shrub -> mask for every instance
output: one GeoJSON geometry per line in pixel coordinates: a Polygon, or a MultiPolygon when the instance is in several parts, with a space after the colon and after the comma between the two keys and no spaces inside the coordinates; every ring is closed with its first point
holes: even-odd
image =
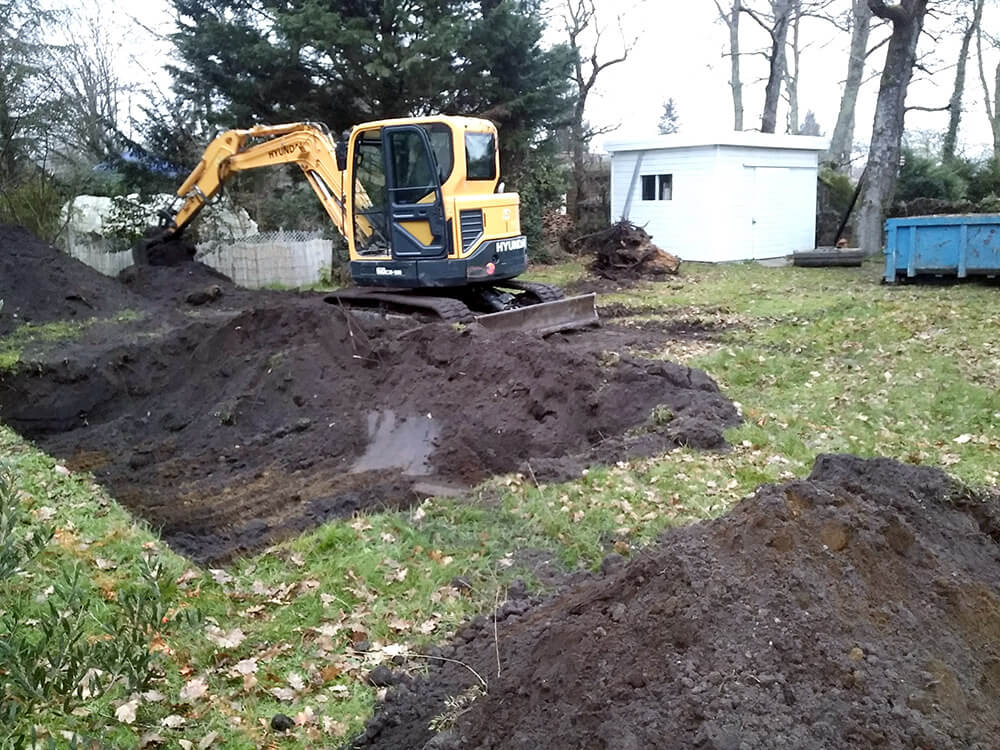
{"type": "Polygon", "coordinates": [[[103,611],[97,611],[98,598],[77,563],[59,562],[57,574],[42,564],[53,529],[33,525],[23,510],[12,471],[0,465],[0,665],[0,748],[19,748],[35,745],[34,730],[37,714],[43,710],[65,714],[104,695],[123,697],[147,688],[151,679],[161,671],[149,640],[162,629],[176,590],[157,564],[141,560],[139,582],[119,589],[115,598],[103,611]],[[52,581],[46,590],[36,590],[38,581],[52,581]]]}
{"type": "Polygon", "coordinates": [[[14,182],[0,186],[0,222],[22,225],[42,240],[52,243],[63,229],[61,213],[65,198],[63,191],[51,176],[40,171],[14,182]]]}
{"type": "Polygon", "coordinates": [[[945,164],[930,156],[916,152],[911,149],[903,149],[903,164],[901,168],[895,197],[895,201],[906,202],[919,198],[930,198],[949,201],[959,201],[966,197],[967,184],[961,175],[960,168],[953,163],[945,164]]]}

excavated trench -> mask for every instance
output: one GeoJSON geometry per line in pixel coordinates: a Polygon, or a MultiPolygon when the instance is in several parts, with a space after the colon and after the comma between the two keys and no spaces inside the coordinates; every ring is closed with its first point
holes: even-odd
{"type": "Polygon", "coordinates": [[[18,273],[0,277],[0,295],[16,301],[0,321],[9,330],[25,319],[50,320],[79,305],[71,297],[85,297],[96,315],[132,314],[86,327],[68,341],[28,349],[17,366],[0,376],[0,418],[74,469],[89,470],[123,503],[158,529],[173,547],[199,561],[219,561],[254,550],[329,519],[362,509],[402,507],[440,489],[465,488],[496,474],[531,468],[542,479],[568,478],[590,464],[687,445],[709,449],[724,449],[723,429],[738,422],[736,410],[706,374],[680,365],[605,352],[609,346],[656,338],[649,333],[607,330],[545,339],[528,334],[496,334],[404,320],[364,320],[324,303],[318,295],[239,289],[200,263],[127,269],[119,280],[105,278],[22,232],[0,230],[0,261],[18,273]],[[665,404],[674,418],[666,425],[648,423],[652,409],[665,404]]]}

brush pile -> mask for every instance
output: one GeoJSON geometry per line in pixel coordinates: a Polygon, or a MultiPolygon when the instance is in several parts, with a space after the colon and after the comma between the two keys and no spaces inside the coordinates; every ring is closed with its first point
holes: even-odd
{"type": "Polygon", "coordinates": [[[572,242],[572,251],[581,255],[594,256],[588,268],[595,275],[616,281],[645,279],[652,280],[662,280],[679,272],[681,260],[655,245],[651,237],[643,228],[623,219],[605,229],[578,238],[572,242]]]}

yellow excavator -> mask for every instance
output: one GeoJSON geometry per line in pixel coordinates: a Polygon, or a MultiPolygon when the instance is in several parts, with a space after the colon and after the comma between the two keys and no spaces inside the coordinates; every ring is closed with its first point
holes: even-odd
{"type": "Polygon", "coordinates": [[[518,194],[503,191],[499,178],[498,131],[489,120],[452,115],[375,121],[356,126],[338,142],[324,124],[306,122],[228,130],[214,137],[199,163],[177,191],[180,207],[167,213],[157,237],[137,250],[136,262],[161,263],[169,255],[159,250],[174,241],[221,190],[227,179],[241,171],[288,163],[298,164],[349,249],[351,279],[357,286],[329,294],[326,301],[351,307],[375,307],[403,313],[424,313],[448,321],[476,321],[493,329],[531,329],[545,333],[597,324],[594,294],[565,298],[557,287],[515,279],[527,269],[527,238],[521,233],[518,194]]]}

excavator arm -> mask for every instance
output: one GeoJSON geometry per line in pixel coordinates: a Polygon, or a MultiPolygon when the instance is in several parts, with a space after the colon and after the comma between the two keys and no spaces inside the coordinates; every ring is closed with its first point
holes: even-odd
{"type": "MultiPolygon", "coordinates": [[[[339,232],[347,237],[345,202],[346,153],[338,165],[337,146],[325,126],[302,122],[270,126],[261,125],[246,129],[228,130],[216,136],[206,149],[200,162],[176,192],[183,202],[166,227],[167,237],[180,234],[206,204],[214,198],[231,175],[242,171],[281,164],[295,163],[299,166],[339,232]]],[[[370,227],[358,227],[361,232],[370,232],[370,227]]],[[[357,196],[364,204],[366,196],[357,196]]]]}

